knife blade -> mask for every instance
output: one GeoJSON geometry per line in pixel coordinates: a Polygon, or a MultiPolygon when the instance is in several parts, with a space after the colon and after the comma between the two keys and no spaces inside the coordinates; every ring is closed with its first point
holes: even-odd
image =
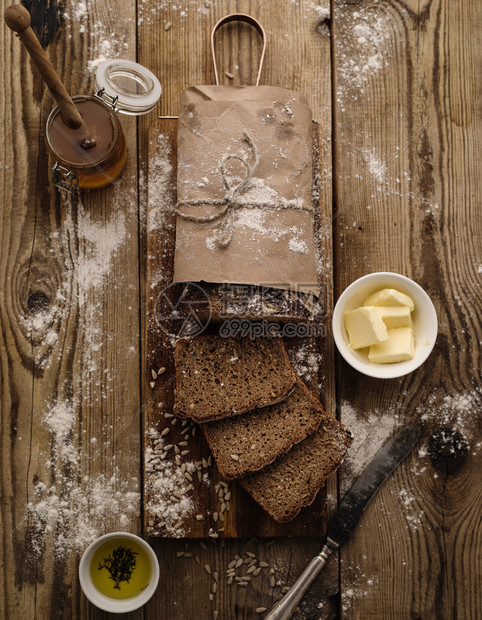
{"type": "Polygon", "coordinates": [[[274,607],[264,620],[287,620],[298,603],[316,576],[323,567],[330,555],[349,539],[369,502],[383,483],[410,452],[416,443],[420,433],[420,424],[413,424],[401,430],[379,450],[346,494],[335,514],[328,524],[326,541],[321,551],[311,562],[289,591],[274,607]]]}

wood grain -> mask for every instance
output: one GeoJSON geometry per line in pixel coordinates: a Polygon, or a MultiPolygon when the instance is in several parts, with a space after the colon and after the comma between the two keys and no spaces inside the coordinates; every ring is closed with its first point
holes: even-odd
{"type": "MultiPolygon", "coordinates": [[[[92,528],[93,535],[122,528],[140,533],[139,415],[139,357],[133,354],[139,344],[139,301],[136,170],[136,129],[134,120],[122,120],[132,157],[118,187],[75,198],[65,198],[52,186],[43,133],[46,117],[54,104],[21,44],[6,28],[2,28],[2,72],[3,108],[6,131],[2,131],[1,313],[1,366],[2,450],[1,554],[2,576],[1,617],[86,617],[89,607],[78,583],[78,562],[92,528]],[[111,510],[98,515],[95,508],[117,493],[133,492],[134,507],[126,516],[111,510]],[[59,417],[49,429],[48,416],[54,406],[65,408],[69,420],[65,440],[58,443],[59,417]],[[107,256],[98,243],[100,234],[108,247],[115,227],[120,242],[102,267],[96,260],[107,256]],[[85,270],[89,265],[104,274],[97,282],[85,270]],[[52,512],[43,524],[42,500],[52,512]],[[79,548],[74,541],[85,533],[79,548]],[[42,532],[47,524],[52,531],[42,532]]],[[[91,93],[94,86],[87,72],[87,62],[100,48],[89,35],[82,35],[72,7],[63,7],[63,30],[52,33],[51,26],[60,22],[58,13],[36,15],[35,26],[38,33],[42,22],[50,33],[46,52],[72,94],[91,93]]],[[[133,6],[103,2],[88,17],[112,31],[118,22],[131,23],[125,32],[135,58],[133,6]]]]}
{"type": "MultiPolygon", "coordinates": [[[[407,378],[382,383],[359,376],[338,359],[336,391],[331,367],[325,401],[336,411],[336,393],[342,417],[356,431],[388,431],[424,415],[421,445],[370,505],[352,541],[313,584],[293,617],[298,620],[344,617],[387,618],[476,617],[480,608],[480,402],[480,216],[480,113],[478,68],[480,64],[480,8],[476,2],[339,0],[317,4],[309,0],[215,0],[123,2],[68,3],[26,1],[35,31],[72,95],[92,92],[86,63],[102,55],[136,58],[158,75],[164,88],[158,113],[177,115],[180,91],[190,85],[214,82],[208,42],[212,25],[228,12],[249,12],[260,20],[268,32],[268,49],[261,82],[299,90],[307,96],[324,135],[323,197],[331,205],[331,128],[334,132],[334,239],[327,222],[327,243],[333,243],[336,296],[358,275],[387,268],[414,277],[433,297],[440,323],[439,338],[430,360],[407,378]],[[460,460],[439,455],[430,459],[430,438],[442,428],[462,433],[470,449],[460,460]]],[[[134,415],[148,396],[145,343],[138,329],[145,316],[146,189],[149,127],[155,115],[122,120],[131,154],[121,185],[128,197],[112,189],[85,196],[83,205],[63,206],[48,180],[48,166],[42,133],[45,119],[53,104],[19,41],[5,27],[0,30],[0,108],[3,121],[0,125],[0,401],[1,405],[0,610],[1,618],[108,617],[85,602],[78,583],[76,551],[60,562],[53,560],[58,531],[48,535],[38,563],[32,561],[32,523],[23,520],[37,483],[58,484],[48,460],[55,455],[48,426],[42,422],[49,401],[78,396],[73,444],[90,476],[112,473],[116,463],[129,490],[140,491],[140,421],[134,415]],[[125,241],[110,265],[109,278],[79,306],[72,274],[88,247],[78,228],[90,212],[96,226],[107,230],[115,215],[125,218],[125,241]],[[27,326],[55,305],[60,309],[34,336],[27,326]],[[102,345],[96,352],[86,339],[95,327],[102,345]],[[64,282],[69,295],[54,304],[58,289],[64,282]],[[88,372],[87,359],[98,364],[88,372]]],[[[200,541],[152,540],[161,565],[161,585],[147,608],[131,617],[196,618],[256,618],[256,607],[270,607],[320,548],[315,540],[278,538],[267,541],[200,541]],[[247,550],[276,570],[274,588],[265,570],[246,588],[227,584],[225,569],[236,555],[245,558],[247,550]],[[217,592],[212,592],[214,579],[202,567],[207,563],[220,574],[217,592]]],[[[217,45],[223,83],[248,81],[259,53],[258,34],[224,27],[217,45]]],[[[98,528],[141,531],[143,515],[123,521],[114,510],[98,528]]],[[[327,497],[330,510],[354,477],[348,464],[340,476],[340,487],[332,480],[327,497]]],[[[326,349],[331,356],[333,342],[328,334],[326,349]]],[[[87,481],[77,481],[85,492],[87,481]]]]}
{"type": "MultiPolygon", "coordinates": [[[[475,304],[480,304],[480,219],[469,205],[480,190],[476,169],[480,164],[475,123],[477,109],[473,71],[481,52],[473,47],[478,13],[474,4],[454,5],[443,2],[336,3],[334,17],[335,107],[336,265],[336,291],[338,295],[352,280],[370,271],[392,270],[414,278],[433,299],[439,319],[439,334],[434,352],[419,370],[400,380],[382,382],[361,376],[343,363],[338,364],[338,393],[347,422],[356,413],[354,433],[367,431],[363,422],[374,410],[381,421],[397,414],[395,427],[422,418],[423,435],[417,450],[384,486],[367,511],[351,542],[341,552],[342,616],[347,618],[452,617],[473,617],[480,608],[480,593],[473,582],[481,549],[473,542],[480,524],[475,506],[480,501],[481,485],[474,479],[481,460],[476,437],[480,428],[479,355],[473,347],[473,336],[480,328],[475,304]],[[459,469],[450,474],[435,470],[428,454],[430,436],[442,427],[462,432],[471,446],[459,469]],[[468,399],[462,408],[457,404],[462,397],[468,399]],[[447,414],[447,397],[454,417],[447,414]]],[[[346,489],[351,478],[346,470],[343,485],[346,489]]]]}

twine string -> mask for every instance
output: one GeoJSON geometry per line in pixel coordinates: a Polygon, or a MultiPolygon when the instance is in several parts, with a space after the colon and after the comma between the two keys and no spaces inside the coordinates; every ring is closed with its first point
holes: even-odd
{"type": "Polygon", "coordinates": [[[262,208],[289,209],[301,211],[314,211],[310,205],[300,205],[297,201],[282,199],[278,202],[264,201],[255,201],[249,202],[241,200],[242,196],[252,183],[254,173],[259,164],[259,151],[249,135],[245,130],[243,136],[251,150],[255,162],[251,165],[246,157],[236,154],[223,155],[220,166],[220,172],[225,190],[224,199],[205,199],[178,201],[175,210],[176,215],[185,220],[200,223],[207,223],[216,221],[222,218],[221,225],[216,236],[217,245],[221,248],[226,248],[231,242],[234,231],[234,216],[237,209],[242,208],[262,208]],[[244,178],[238,183],[231,180],[226,169],[226,161],[235,159],[239,161],[245,170],[244,178]],[[196,207],[198,206],[216,206],[223,207],[213,214],[202,216],[182,212],[182,207],[196,207]]]}

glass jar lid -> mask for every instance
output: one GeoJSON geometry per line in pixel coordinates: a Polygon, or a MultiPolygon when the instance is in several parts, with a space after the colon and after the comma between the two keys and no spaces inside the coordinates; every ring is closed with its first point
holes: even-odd
{"type": "Polygon", "coordinates": [[[115,59],[110,59],[101,62],[97,68],[95,76],[95,87],[96,93],[113,106],[119,112],[130,115],[139,115],[146,114],[154,108],[161,96],[162,88],[158,79],[150,70],[139,64],[129,60],[115,59]]]}

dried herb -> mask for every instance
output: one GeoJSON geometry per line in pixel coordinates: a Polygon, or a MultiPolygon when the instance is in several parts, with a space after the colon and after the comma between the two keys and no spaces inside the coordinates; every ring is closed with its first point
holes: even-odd
{"type": "Polygon", "coordinates": [[[114,589],[120,589],[120,582],[125,581],[128,583],[136,566],[136,558],[134,557],[138,554],[130,549],[120,546],[113,550],[111,557],[110,553],[107,558],[104,558],[104,563],[99,563],[98,571],[99,570],[106,568],[110,574],[110,579],[114,580],[114,589]]]}

